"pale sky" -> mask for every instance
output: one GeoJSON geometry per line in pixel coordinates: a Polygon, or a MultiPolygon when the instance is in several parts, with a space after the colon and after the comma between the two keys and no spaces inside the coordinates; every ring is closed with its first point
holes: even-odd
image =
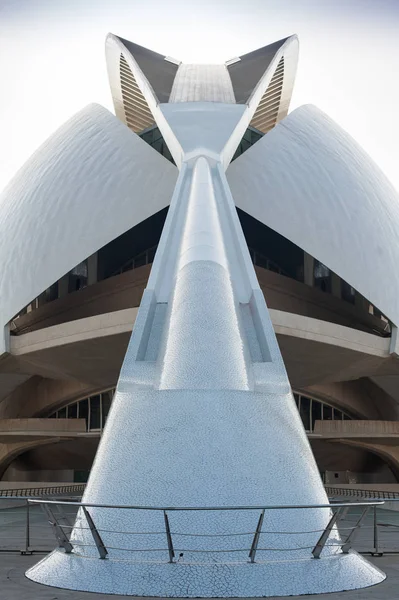
{"type": "Polygon", "coordinates": [[[303,104],[312,103],[324,111],[353,136],[383,170],[399,191],[399,120],[397,109],[399,102],[399,0],[64,0],[0,0],[0,77],[1,85],[0,108],[0,191],[21,165],[51,133],[77,111],[94,101],[113,111],[104,56],[104,38],[109,31],[161,53],[175,57],[185,62],[221,62],[295,33],[299,35],[300,44],[299,67],[290,111],[303,104]]]}

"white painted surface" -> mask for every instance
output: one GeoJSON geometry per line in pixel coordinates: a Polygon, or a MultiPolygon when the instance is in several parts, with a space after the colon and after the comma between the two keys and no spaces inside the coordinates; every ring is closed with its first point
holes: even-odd
{"type": "MultiPolygon", "coordinates": [[[[2,276],[0,280],[0,325],[4,326],[17,312],[78,263],[121,234],[169,204],[177,176],[177,169],[106,110],[98,105],[90,105],[75,115],[43,144],[15,176],[0,198],[0,253],[2,264],[2,276]]],[[[0,344],[0,352],[5,350],[3,335],[0,344]]]]}
{"type": "Polygon", "coordinates": [[[181,102],[201,101],[231,103],[235,104],[235,97],[230,77],[227,69],[225,65],[209,65],[187,64],[181,64],[176,74],[173,85],[169,101],[170,103],[181,102]]]}
{"type": "Polygon", "coordinates": [[[304,106],[295,111],[228,167],[227,177],[237,206],[293,242],[334,271],[375,305],[397,325],[399,321],[399,282],[397,272],[399,261],[399,196],[380,170],[350,136],[340,128],[327,116],[313,106],[304,106]]]}
{"type": "Polygon", "coordinates": [[[170,103],[160,104],[159,107],[173,135],[178,142],[186,161],[193,157],[205,154],[217,160],[229,140],[234,137],[236,149],[241,138],[241,129],[238,127],[243,117],[248,111],[246,105],[216,103],[206,102],[180,102],[175,104],[170,103]]]}

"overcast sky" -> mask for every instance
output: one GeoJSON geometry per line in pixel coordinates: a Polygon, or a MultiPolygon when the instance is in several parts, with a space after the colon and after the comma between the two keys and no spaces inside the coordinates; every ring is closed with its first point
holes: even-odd
{"type": "Polygon", "coordinates": [[[317,105],[350,133],[373,158],[399,191],[399,120],[397,109],[399,102],[399,0],[117,0],[0,0],[0,132],[0,190],[38,146],[60,125],[78,110],[93,101],[113,110],[108,84],[104,55],[104,38],[109,31],[164,54],[176,57],[184,62],[221,62],[295,33],[299,34],[300,44],[299,66],[291,110],[307,102],[317,105]]]}

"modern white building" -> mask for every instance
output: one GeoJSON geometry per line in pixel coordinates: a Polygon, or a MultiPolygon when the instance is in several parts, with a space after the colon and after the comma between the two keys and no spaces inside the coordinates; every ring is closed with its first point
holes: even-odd
{"type": "MultiPolygon", "coordinates": [[[[326,504],[320,471],[326,483],[395,483],[399,474],[398,359],[399,285],[394,275],[399,256],[399,206],[397,194],[380,171],[350,137],[315,107],[303,106],[287,116],[296,72],[298,41],[295,35],[220,65],[188,65],[109,34],[106,44],[108,70],[116,117],[95,104],[84,109],[62,127],[36,152],[5,190],[0,202],[0,252],[3,257],[0,310],[4,331],[1,343],[0,466],[4,480],[77,480],[90,468],[119,377],[114,403],[84,497],[87,503],[145,506],[200,507],[326,504]]],[[[35,580],[71,588],[157,596],[254,596],[319,592],[360,587],[381,581],[382,575],[355,554],[329,550],[324,561],[310,561],[305,573],[298,570],[299,560],[272,562],[266,549],[254,568],[236,545],[223,563],[214,558],[223,547],[192,545],[172,578],[169,564],[156,554],[152,566],[142,557],[127,568],[116,549],[105,561],[93,561],[75,529],[76,555],[58,551],[29,573],[35,580]]],[[[234,534],[231,517],[205,514],[191,521],[181,513],[172,526],[200,535],[234,534]]],[[[328,509],[301,513],[306,549],[317,542],[316,530],[328,524],[328,509]]],[[[157,527],[162,514],[143,511],[122,521],[133,528],[157,527]]],[[[234,526],[253,531],[254,514],[247,511],[234,518],[234,526]]],[[[299,517],[280,513],[268,523],[293,528],[299,517]]],[[[116,518],[93,508],[103,531],[116,518]]],[[[124,542],[111,536],[103,540],[107,548],[124,542]]]]}

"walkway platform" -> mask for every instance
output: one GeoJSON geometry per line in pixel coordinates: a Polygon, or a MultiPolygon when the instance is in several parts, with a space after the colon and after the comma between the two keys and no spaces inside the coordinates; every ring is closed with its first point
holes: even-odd
{"type": "MultiPolygon", "coordinates": [[[[69,591],[40,585],[28,580],[23,573],[42,558],[41,553],[33,556],[23,556],[13,553],[0,554],[0,600],[25,600],[29,598],[36,600],[114,600],[125,598],[134,598],[130,596],[120,596],[82,592],[69,591]]],[[[399,582],[399,555],[385,555],[381,557],[371,558],[372,562],[387,574],[387,579],[379,585],[364,589],[354,591],[307,596],[290,596],[291,600],[307,598],[317,600],[396,600],[398,596],[399,582]]],[[[277,598],[270,598],[267,600],[277,600],[277,598]]]]}

